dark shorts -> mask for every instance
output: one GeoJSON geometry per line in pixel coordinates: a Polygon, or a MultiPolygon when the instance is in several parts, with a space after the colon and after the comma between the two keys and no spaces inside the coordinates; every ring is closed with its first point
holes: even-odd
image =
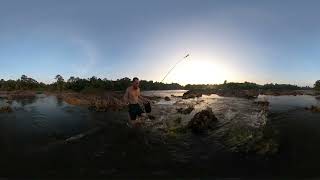
{"type": "Polygon", "coordinates": [[[143,114],[144,112],[141,108],[139,104],[129,104],[129,111],[130,119],[132,120],[136,120],[137,116],[141,116],[142,112],[143,114]]]}

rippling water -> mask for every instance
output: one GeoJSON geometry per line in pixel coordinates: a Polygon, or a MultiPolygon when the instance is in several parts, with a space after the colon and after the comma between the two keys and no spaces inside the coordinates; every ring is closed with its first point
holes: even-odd
{"type": "Polygon", "coordinates": [[[6,104],[14,108],[14,113],[0,113],[0,131],[1,155],[5,160],[1,162],[3,168],[2,172],[10,172],[18,167],[17,161],[26,158],[35,162],[25,162],[27,166],[31,164],[30,171],[43,171],[44,174],[57,173],[109,175],[113,174],[121,176],[126,174],[163,175],[217,176],[230,177],[261,175],[265,176],[280,175],[288,176],[293,175],[317,175],[320,169],[317,165],[320,159],[320,146],[318,142],[320,138],[320,114],[304,110],[305,106],[320,105],[319,101],[311,96],[259,96],[258,100],[266,100],[270,102],[270,112],[266,113],[251,100],[213,95],[192,99],[183,100],[177,96],[181,96],[184,91],[151,91],[142,93],[146,95],[166,96],[171,97],[170,101],[161,100],[154,103],[152,113],[157,119],[147,122],[148,126],[141,131],[129,128],[125,125],[127,118],[127,111],[111,112],[91,112],[87,108],[72,106],[53,96],[38,95],[35,99],[15,101],[0,100],[0,106],[6,104]],[[274,156],[268,158],[252,155],[244,155],[230,151],[230,147],[226,146],[224,137],[230,128],[239,124],[254,128],[258,128],[267,124],[271,126],[278,132],[279,152],[274,156]],[[169,135],[165,132],[177,126],[175,121],[178,117],[182,120],[178,126],[185,126],[195,114],[207,107],[211,108],[219,121],[215,129],[204,135],[196,135],[191,132],[169,135]],[[79,144],[73,144],[40,152],[34,149],[45,147],[48,143],[67,138],[95,127],[102,122],[108,124],[102,136],[98,136],[84,141],[79,144]],[[177,108],[184,108],[192,105],[196,108],[190,113],[186,115],[177,113],[177,108]]]}

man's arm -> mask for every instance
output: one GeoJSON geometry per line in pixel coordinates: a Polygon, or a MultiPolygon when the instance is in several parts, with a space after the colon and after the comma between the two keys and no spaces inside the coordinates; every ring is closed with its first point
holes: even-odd
{"type": "Polygon", "coordinates": [[[150,100],[142,96],[141,97],[140,91],[139,89],[139,97],[138,95],[139,100],[143,103],[150,103],[150,100]]]}

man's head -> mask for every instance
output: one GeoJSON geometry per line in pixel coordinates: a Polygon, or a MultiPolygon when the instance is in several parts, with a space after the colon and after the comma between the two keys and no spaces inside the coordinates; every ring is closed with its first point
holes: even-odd
{"type": "Polygon", "coordinates": [[[135,89],[139,88],[139,79],[136,77],[134,77],[132,81],[132,85],[135,89]]]}

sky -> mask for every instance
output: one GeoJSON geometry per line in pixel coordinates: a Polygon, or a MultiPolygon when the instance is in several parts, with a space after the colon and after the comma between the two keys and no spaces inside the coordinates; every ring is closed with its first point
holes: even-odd
{"type": "Polygon", "coordinates": [[[320,10],[320,1],[314,0],[297,1],[277,0],[163,0],[98,0],[0,0],[0,79],[17,79],[24,74],[46,83],[53,82],[55,75],[60,74],[67,79],[71,76],[86,78],[93,76],[110,79],[117,79],[125,77],[132,78],[136,76],[146,80],[161,81],[170,68],[187,54],[191,55],[187,58],[182,60],[163,82],[177,82],[181,84],[212,83],[221,83],[225,80],[236,82],[250,81],[261,84],[268,83],[287,83],[305,86],[312,86],[316,80],[320,78],[320,10]]]}

